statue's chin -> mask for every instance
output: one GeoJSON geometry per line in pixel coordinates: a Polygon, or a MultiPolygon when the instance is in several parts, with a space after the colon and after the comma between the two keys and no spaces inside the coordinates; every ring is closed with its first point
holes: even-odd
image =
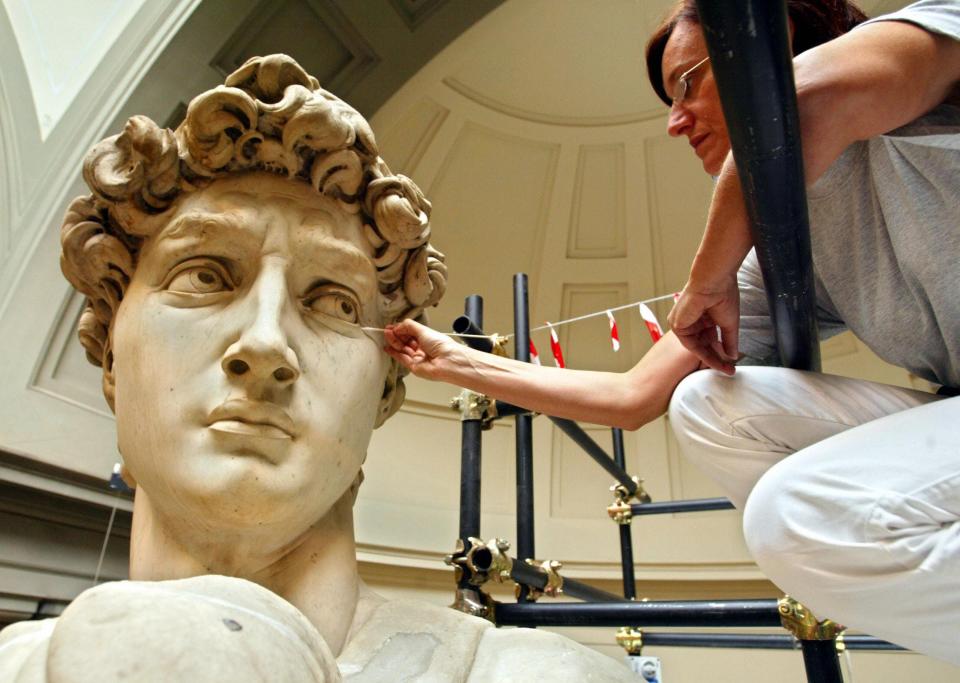
{"type": "Polygon", "coordinates": [[[294,476],[263,459],[253,456],[207,455],[202,467],[178,469],[176,479],[167,471],[161,481],[152,481],[150,476],[140,476],[137,495],[146,499],[136,512],[151,518],[151,523],[158,523],[183,545],[240,544],[257,547],[265,552],[281,548],[299,538],[328,513],[335,503],[348,489],[350,482],[316,481],[294,476]]]}

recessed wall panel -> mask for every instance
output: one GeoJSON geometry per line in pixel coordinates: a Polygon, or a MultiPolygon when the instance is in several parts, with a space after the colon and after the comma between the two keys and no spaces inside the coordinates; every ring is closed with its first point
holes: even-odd
{"type": "Polygon", "coordinates": [[[578,158],[568,240],[567,258],[617,258],[626,256],[624,189],[624,145],[584,146],[580,148],[578,158]]]}

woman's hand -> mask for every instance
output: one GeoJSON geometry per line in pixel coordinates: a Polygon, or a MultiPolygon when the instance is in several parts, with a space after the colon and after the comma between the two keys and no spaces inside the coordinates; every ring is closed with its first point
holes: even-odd
{"type": "Polygon", "coordinates": [[[734,364],[738,356],[739,310],[739,292],[735,275],[725,277],[715,285],[700,286],[693,282],[688,282],[669,316],[672,330],[684,346],[709,367],[730,375],[734,374],[734,364]]]}
{"type": "Polygon", "coordinates": [[[386,343],[385,352],[400,363],[418,377],[434,380],[443,380],[448,370],[465,354],[462,346],[448,337],[412,320],[407,319],[396,324],[387,326],[384,334],[386,343]]]}

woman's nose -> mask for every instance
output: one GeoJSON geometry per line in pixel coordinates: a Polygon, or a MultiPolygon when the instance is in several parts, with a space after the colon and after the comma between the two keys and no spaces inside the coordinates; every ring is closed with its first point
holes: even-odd
{"type": "Polygon", "coordinates": [[[669,135],[675,137],[683,135],[692,128],[693,122],[693,116],[687,108],[682,104],[672,104],[668,120],[667,131],[669,135]]]}

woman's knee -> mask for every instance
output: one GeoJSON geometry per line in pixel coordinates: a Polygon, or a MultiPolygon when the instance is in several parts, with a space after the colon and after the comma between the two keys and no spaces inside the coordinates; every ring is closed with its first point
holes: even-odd
{"type": "Polygon", "coordinates": [[[790,579],[807,571],[809,561],[828,548],[831,523],[823,513],[823,507],[818,500],[819,493],[809,480],[806,473],[787,458],[773,467],[761,477],[748,497],[744,510],[743,525],[744,537],[751,555],[764,572],[776,583],[783,585],[790,584],[790,579]]]}
{"type": "Polygon", "coordinates": [[[743,523],[745,540],[753,558],[770,578],[783,586],[793,582],[833,576],[839,577],[855,570],[871,540],[864,534],[876,505],[875,495],[871,490],[820,460],[805,457],[807,451],[800,451],[775,465],[758,480],[745,505],[743,523]]]}

